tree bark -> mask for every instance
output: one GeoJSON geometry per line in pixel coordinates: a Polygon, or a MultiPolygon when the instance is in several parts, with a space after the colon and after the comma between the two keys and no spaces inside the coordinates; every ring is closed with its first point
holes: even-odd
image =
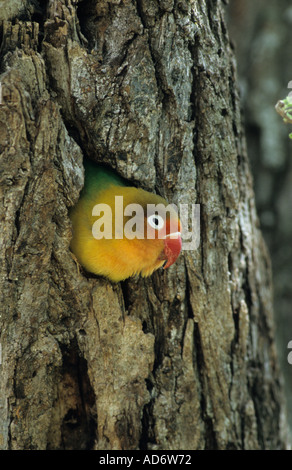
{"type": "Polygon", "coordinates": [[[128,0],[47,1],[45,6],[15,0],[1,10],[2,19],[0,135],[2,155],[1,164],[1,372],[0,440],[2,449],[277,449],[285,447],[285,420],[280,377],[275,349],[269,257],[259,229],[241,122],[234,60],[223,16],[223,5],[220,1],[128,0]],[[77,200],[83,184],[83,156],[107,164],[137,185],[160,194],[176,204],[201,204],[200,243],[198,250],[185,251],[169,270],[156,272],[151,278],[130,280],[117,284],[84,272],[71,256],[69,249],[71,231],[68,210],[77,200]]]}

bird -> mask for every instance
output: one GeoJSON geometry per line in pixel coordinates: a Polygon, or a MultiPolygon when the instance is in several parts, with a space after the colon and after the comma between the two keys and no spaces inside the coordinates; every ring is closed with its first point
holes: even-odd
{"type": "Polygon", "coordinates": [[[170,204],[161,196],[136,187],[109,168],[87,159],[84,163],[84,185],[77,203],[69,211],[72,228],[72,238],[70,244],[71,251],[81,266],[87,271],[96,275],[103,276],[115,283],[136,276],[148,277],[159,268],[168,268],[177,260],[182,248],[182,240],[181,236],[182,228],[176,207],[170,204]]]}

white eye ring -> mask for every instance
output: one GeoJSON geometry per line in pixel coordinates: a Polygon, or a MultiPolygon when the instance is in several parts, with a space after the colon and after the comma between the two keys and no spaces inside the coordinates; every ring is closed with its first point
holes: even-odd
{"type": "Polygon", "coordinates": [[[152,214],[154,215],[149,216],[147,220],[148,220],[149,225],[153,228],[159,230],[163,228],[164,226],[164,218],[157,214],[152,214]]]}

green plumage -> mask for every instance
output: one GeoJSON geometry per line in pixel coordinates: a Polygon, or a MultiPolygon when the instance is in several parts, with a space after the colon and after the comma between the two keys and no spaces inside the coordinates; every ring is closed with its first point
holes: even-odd
{"type": "Polygon", "coordinates": [[[97,164],[88,160],[84,160],[85,178],[84,182],[84,186],[80,195],[80,198],[96,199],[98,193],[106,189],[111,185],[118,186],[129,186],[129,184],[120,176],[115,173],[111,170],[105,167],[97,165],[97,164]]]}

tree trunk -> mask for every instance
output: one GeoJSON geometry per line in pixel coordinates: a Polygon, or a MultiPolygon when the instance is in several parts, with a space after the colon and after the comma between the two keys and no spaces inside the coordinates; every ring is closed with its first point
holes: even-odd
{"type": "Polygon", "coordinates": [[[275,350],[269,258],[259,228],[241,123],[234,62],[223,17],[223,7],[220,1],[128,0],[47,1],[46,5],[15,0],[1,10],[3,25],[0,121],[1,158],[1,310],[1,396],[0,416],[2,449],[276,449],[285,447],[285,425],[280,378],[275,350]],[[77,200],[83,184],[82,156],[106,163],[135,184],[160,194],[176,204],[200,204],[200,244],[197,250],[184,250],[178,261],[167,271],[160,270],[147,279],[133,279],[117,284],[84,272],[71,256],[69,249],[71,231],[68,210],[77,200]]]}

